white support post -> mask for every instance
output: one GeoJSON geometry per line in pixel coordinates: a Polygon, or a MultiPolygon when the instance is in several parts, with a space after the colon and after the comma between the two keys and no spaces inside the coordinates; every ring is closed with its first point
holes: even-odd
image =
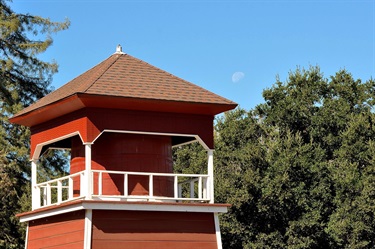
{"type": "Polygon", "coordinates": [[[84,226],[85,226],[84,231],[84,249],[89,249],[91,248],[92,234],[92,209],[86,209],[85,213],[85,217],[84,226]]]}
{"type": "MultiPolygon", "coordinates": [[[[84,198],[88,200],[92,199],[92,192],[93,188],[91,170],[91,147],[92,143],[84,143],[85,149],[85,190],[84,188],[85,195],[86,197],[84,198]]],[[[82,189],[79,191],[83,191],[82,189]]]]}
{"type": "Polygon", "coordinates": [[[31,159],[31,182],[32,200],[32,210],[34,210],[38,208],[40,208],[40,188],[37,188],[37,163],[38,161],[33,159],[32,161],[31,159]]]}
{"type": "Polygon", "coordinates": [[[209,203],[214,203],[214,177],[213,154],[213,150],[209,149],[207,152],[208,156],[208,174],[209,178],[208,183],[208,191],[209,203]]]}
{"type": "Polygon", "coordinates": [[[25,241],[25,247],[23,248],[28,248],[28,243],[29,229],[29,222],[27,222],[26,232],[25,241]]]}
{"type": "Polygon", "coordinates": [[[218,213],[214,213],[214,217],[215,229],[217,244],[217,247],[218,249],[222,249],[222,244],[220,228],[219,221],[218,213]]]}

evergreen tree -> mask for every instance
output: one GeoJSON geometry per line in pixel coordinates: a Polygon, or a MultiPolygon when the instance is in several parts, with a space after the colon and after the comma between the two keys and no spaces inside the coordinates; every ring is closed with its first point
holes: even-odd
{"type": "MultiPolygon", "coordinates": [[[[375,82],[371,80],[364,82],[353,79],[352,75],[345,70],[341,70],[328,79],[324,78],[318,67],[312,67],[308,70],[298,69],[290,73],[286,82],[277,81],[273,87],[262,92],[266,103],[258,105],[254,110],[246,111],[240,108],[226,113],[215,121],[215,201],[233,204],[228,213],[221,215],[221,227],[224,248],[375,248],[375,177],[374,156],[375,149],[374,106],[375,82]]],[[[176,161],[179,165],[186,161],[193,165],[199,164],[195,156],[189,157],[189,147],[177,155],[176,161]]]]}
{"type": "MultiPolygon", "coordinates": [[[[289,75],[289,80],[285,83],[278,83],[274,88],[263,91],[266,103],[258,106],[257,110],[265,125],[274,127],[280,136],[272,141],[284,143],[290,139],[289,133],[295,136],[301,135],[303,140],[297,147],[311,147],[303,153],[295,154],[295,160],[304,161],[304,167],[306,171],[292,170],[297,178],[288,178],[288,183],[281,193],[293,196],[294,190],[289,188],[296,184],[303,186],[303,191],[307,193],[302,200],[308,204],[300,213],[293,213],[294,220],[284,221],[285,233],[280,232],[278,238],[282,238],[286,248],[374,248],[375,229],[373,220],[375,209],[373,202],[373,185],[367,186],[374,180],[372,158],[372,146],[375,135],[372,125],[374,118],[373,108],[374,100],[374,81],[370,80],[364,83],[360,80],[354,80],[351,74],[342,69],[329,79],[324,79],[318,67],[307,70],[297,70],[289,75]],[[302,228],[311,223],[315,224],[311,234],[306,238],[302,228]]],[[[284,160],[276,168],[293,167],[293,161],[284,160]]],[[[275,166],[275,162],[282,160],[283,156],[279,155],[268,162],[271,168],[275,166]]],[[[277,175],[267,180],[263,190],[268,188],[277,179],[277,175]]],[[[294,210],[298,210],[299,206],[297,201],[294,205],[294,210]]],[[[273,151],[268,148],[268,157],[273,151]]],[[[271,206],[282,206],[280,202],[271,206]]],[[[291,150],[287,155],[293,155],[291,150]]],[[[283,212],[289,209],[283,207],[283,212]]],[[[270,224],[275,225],[275,219],[270,224]]],[[[273,191],[273,195],[278,192],[273,191]]]]}
{"type": "Polygon", "coordinates": [[[242,248],[246,242],[254,239],[258,231],[259,225],[257,204],[261,193],[260,182],[268,165],[265,160],[265,152],[263,144],[263,137],[265,132],[260,126],[252,112],[248,112],[239,108],[231,112],[228,112],[218,119],[215,128],[215,197],[215,201],[221,203],[228,203],[232,204],[230,212],[221,216],[221,226],[223,237],[223,248],[242,248]]]}
{"type": "Polygon", "coordinates": [[[0,207],[0,248],[22,248],[24,244],[24,231],[15,215],[19,212],[29,210],[30,205],[29,196],[29,177],[30,173],[29,154],[29,139],[30,133],[28,128],[8,123],[9,117],[48,93],[52,75],[57,71],[57,64],[45,62],[36,57],[52,44],[51,34],[68,28],[69,22],[53,22],[48,19],[28,14],[15,13],[5,0],[0,0],[0,124],[0,207]]]}

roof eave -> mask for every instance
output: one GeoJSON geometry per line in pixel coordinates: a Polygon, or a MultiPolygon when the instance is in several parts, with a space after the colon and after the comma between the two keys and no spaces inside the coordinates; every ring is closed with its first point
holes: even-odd
{"type": "Polygon", "coordinates": [[[224,103],[194,102],[181,101],[145,98],[121,97],[101,95],[85,94],[79,94],[81,100],[85,105],[87,107],[108,108],[123,109],[133,110],[148,111],[162,112],[185,113],[195,114],[210,115],[215,115],[235,108],[237,104],[233,102],[224,103]]]}
{"type": "Polygon", "coordinates": [[[154,99],[149,99],[125,97],[118,97],[102,95],[97,95],[81,93],[78,93],[61,100],[12,118],[11,117],[10,122],[30,127],[64,115],[86,107],[99,108],[110,108],[131,110],[163,112],[182,113],[205,115],[209,115],[213,116],[220,113],[236,108],[237,104],[233,102],[223,103],[211,103],[189,102],[154,99]]]}
{"type": "Polygon", "coordinates": [[[58,101],[52,103],[19,115],[14,116],[8,120],[13,123],[30,127],[34,125],[42,123],[55,118],[75,111],[85,107],[81,100],[78,96],[78,94],[74,94],[58,101]]]}

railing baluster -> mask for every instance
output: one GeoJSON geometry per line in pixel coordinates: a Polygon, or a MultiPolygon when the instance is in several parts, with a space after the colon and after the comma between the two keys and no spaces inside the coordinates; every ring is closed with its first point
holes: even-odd
{"type": "Polygon", "coordinates": [[[180,195],[179,187],[178,182],[178,177],[176,174],[174,177],[174,198],[178,198],[180,195]]]}
{"type": "Polygon", "coordinates": [[[35,208],[40,208],[41,204],[41,194],[40,187],[36,186],[35,187],[35,194],[36,196],[34,197],[33,195],[32,198],[36,198],[37,198],[35,202],[35,208]]]}
{"type": "Polygon", "coordinates": [[[68,182],[68,200],[74,199],[73,198],[73,178],[71,177],[69,177],[68,182]]]}
{"type": "Polygon", "coordinates": [[[51,184],[49,183],[47,183],[47,192],[46,190],[47,195],[46,193],[47,199],[47,205],[51,205],[51,184]]]}
{"type": "Polygon", "coordinates": [[[47,188],[45,185],[43,188],[43,206],[46,206],[47,204],[47,188]]]}
{"type": "Polygon", "coordinates": [[[195,194],[195,190],[194,185],[195,187],[195,182],[196,181],[192,180],[190,182],[190,198],[194,198],[195,194]]]}
{"type": "Polygon", "coordinates": [[[199,176],[198,185],[198,199],[202,199],[202,178],[203,177],[199,176]]]}
{"type": "Polygon", "coordinates": [[[128,197],[128,175],[126,172],[124,175],[124,196],[127,197],[128,197]]]}
{"type": "Polygon", "coordinates": [[[98,180],[98,184],[97,182],[98,186],[98,195],[101,196],[102,194],[102,173],[104,172],[100,171],[99,173],[98,180]]]}
{"type": "Polygon", "coordinates": [[[84,175],[85,174],[83,170],[80,174],[80,197],[84,197],[87,193],[86,193],[87,191],[85,182],[86,178],[85,179],[84,175]]]}
{"type": "Polygon", "coordinates": [[[204,177],[203,184],[203,199],[207,199],[207,177],[204,177]]]}
{"type": "Polygon", "coordinates": [[[58,180],[57,183],[57,203],[61,203],[62,201],[62,184],[61,180],[58,180]]]}
{"type": "Polygon", "coordinates": [[[182,185],[180,184],[178,184],[178,198],[182,198],[182,185]]]}
{"type": "Polygon", "coordinates": [[[149,177],[149,196],[152,197],[153,197],[153,174],[150,174],[149,177]]]}
{"type": "Polygon", "coordinates": [[[88,171],[90,172],[90,177],[91,177],[90,181],[90,185],[88,185],[89,190],[87,191],[89,191],[89,195],[92,196],[94,192],[94,173],[96,173],[92,171],[88,171]]]}

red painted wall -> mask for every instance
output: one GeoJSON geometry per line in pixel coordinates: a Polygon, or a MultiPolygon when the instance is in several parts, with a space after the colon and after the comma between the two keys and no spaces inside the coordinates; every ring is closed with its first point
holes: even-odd
{"type": "Polygon", "coordinates": [[[87,114],[91,124],[89,124],[89,134],[96,134],[100,131],[107,129],[122,130],[141,131],[167,133],[198,134],[202,140],[206,143],[208,147],[213,148],[213,116],[205,115],[182,114],[176,113],[149,112],[143,111],[133,111],[113,109],[93,108],[87,108],[87,114]]]}
{"type": "Polygon", "coordinates": [[[138,249],[148,248],[173,249],[177,248],[182,249],[200,248],[201,249],[216,249],[217,246],[214,222],[214,218],[212,213],[197,213],[175,212],[157,212],[135,211],[117,211],[93,210],[93,217],[92,249],[102,249],[106,248],[117,249],[123,248],[138,249]]]}
{"type": "Polygon", "coordinates": [[[51,249],[76,248],[83,248],[84,238],[84,210],[79,211],[58,215],[40,219],[29,222],[28,243],[27,249],[38,249],[47,248],[51,249]]]}
{"type": "MultiPolygon", "coordinates": [[[[173,165],[171,143],[171,138],[168,136],[162,136],[114,133],[103,133],[95,142],[92,146],[92,169],[115,171],[148,172],[173,173],[173,165]]],[[[103,184],[102,190],[104,195],[115,195],[124,194],[124,179],[123,175],[109,174],[103,174],[102,178],[103,184]]],[[[85,166],[84,153],[84,147],[78,137],[72,138],[71,163],[71,174],[84,170],[85,166]]],[[[130,195],[148,195],[148,185],[149,180],[147,176],[128,176],[129,183],[128,186],[130,195]]],[[[173,197],[173,177],[154,177],[154,195],[173,197]]],[[[98,194],[98,174],[94,174],[94,194],[98,194]]],[[[74,183],[74,193],[79,196],[79,178],[77,177],[74,183]]]]}
{"type": "Polygon", "coordinates": [[[213,116],[203,115],[152,112],[97,108],[85,108],[44,123],[31,127],[31,155],[33,155],[36,145],[74,132],[79,131],[84,142],[91,142],[105,129],[121,130],[140,131],[166,133],[195,134],[199,135],[202,140],[206,143],[208,147],[213,148],[213,116]]]}

